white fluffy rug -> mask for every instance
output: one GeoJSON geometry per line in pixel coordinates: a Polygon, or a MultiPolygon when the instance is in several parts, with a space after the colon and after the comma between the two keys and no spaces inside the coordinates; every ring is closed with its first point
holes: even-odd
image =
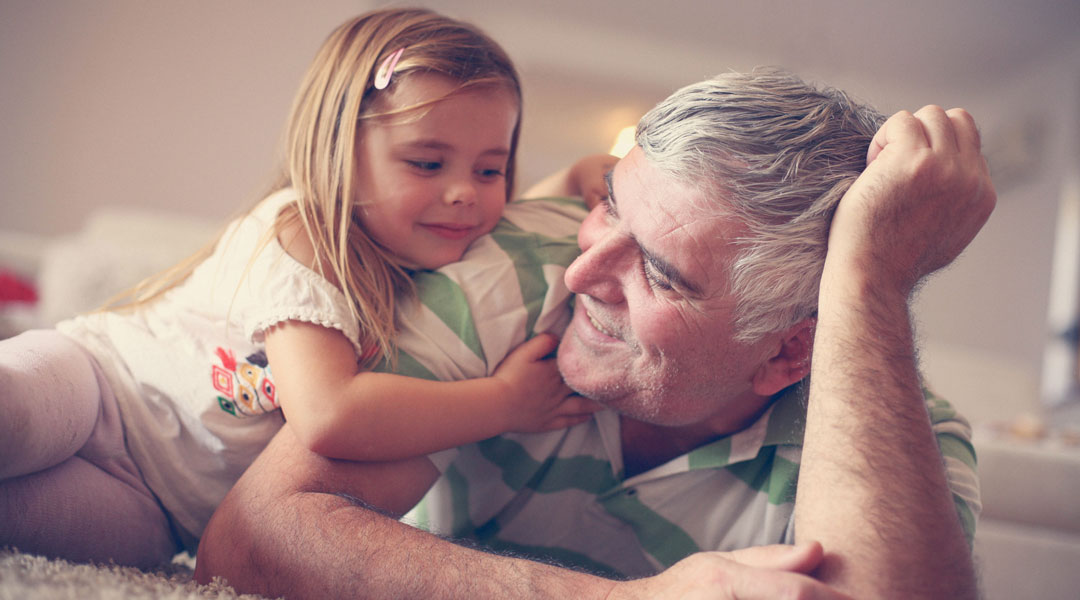
{"type": "Polygon", "coordinates": [[[0,600],[251,600],[261,600],[259,596],[237,594],[233,589],[219,582],[208,585],[197,585],[192,579],[192,564],[179,559],[152,572],[112,565],[75,564],[62,560],[51,560],[37,556],[0,548],[0,600]]]}

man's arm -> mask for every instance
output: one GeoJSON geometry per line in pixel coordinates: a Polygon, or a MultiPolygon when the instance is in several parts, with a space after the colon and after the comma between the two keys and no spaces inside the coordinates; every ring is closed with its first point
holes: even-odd
{"type": "Polygon", "coordinates": [[[943,461],[930,424],[919,377],[908,305],[912,291],[925,276],[955,259],[989,217],[996,199],[972,117],[963,111],[927,107],[914,114],[900,113],[888,120],[871,145],[868,168],[842,200],[833,221],[821,288],[804,447],[796,505],[796,534],[799,540],[819,540],[828,551],[817,576],[859,598],[976,598],[977,592],[971,554],[947,483],[943,461]]]}
{"type": "Polygon", "coordinates": [[[237,483],[214,514],[200,542],[195,578],[202,583],[221,576],[240,591],[292,598],[469,598],[590,597],[573,591],[593,587],[601,599],[615,582],[567,571],[564,576],[545,578],[546,597],[533,593],[538,579],[561,569],[517,559],[506,559],[452,544],[395,520],[421,498],[439,474],[426,457],[386,463],[361,463],[329,459],[308,451],[286,425],[237,483]]]}
{"type": "Polygon", "coordinates": [[[411,508],[439,474],[426,458],[388,463],[358,463],[328,459],[304,449],[286,425],[230,492],[209,523],[200,543],[195,578],[202,584],[221,576],[238,591],[291,598],[452,598],[617,599],[700,598],[762,600],[785,597],[831,600],[847,598],[804,575],[816,567],[823,553],[820,545],[774,546],[729,553],[696,553],[655,578],[618,582],[533,561],[495,555],[456,545],[401,523],[392,518],[411,508]],[[392,516],[381,514],[364,505],[377,505],[392,516]]]}

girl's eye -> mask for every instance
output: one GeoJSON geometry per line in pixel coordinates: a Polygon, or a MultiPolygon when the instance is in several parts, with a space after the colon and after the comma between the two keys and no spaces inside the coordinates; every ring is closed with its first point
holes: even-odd
{"type": "Polygon", "coordinates": [[[655,269],[649,261],[643,258],[642,263],[642,272],[647,282],[651,288],[665,290],[672,290],[673,286],[659,273],[655,269]]]}
{"type": "Polygon", "coordinates": [[[482,178],[489,179],[493,179],[501,177],[505,174],[501,169],[495,168],[490,169],[481,169],[476,172],[482,178]]]}
{"type": "Polygon", "coordinates": [[[436,161],[408,160],[405,161],[413,167],[423,171],[434,171],[441,168],[441,163],[436,161]]]}

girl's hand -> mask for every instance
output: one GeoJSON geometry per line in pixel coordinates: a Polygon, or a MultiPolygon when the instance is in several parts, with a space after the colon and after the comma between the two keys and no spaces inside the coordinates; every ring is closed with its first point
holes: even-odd
{"type": "Polygon", "coordinates": [[[559,338],[550,334],[540,334],[520,345],[509,354],[496,369],[492,378],[503,383],[507,391],[505,398],[506,432],[533,433],[565,428],[585,421],[592,413],[602,408],[599,404],[575,393],[562,381],[554,356],[549,356],[557,347],[559,338]]]}
{"type": "Polygon", "coordinates": [[[614,156],[606,154],[597,154],[584,157],[571,166],[568,175],[570,189],[575,191],[575,195],[581,195],[590,211],[609,195],[605,176],[612,170],[619,159],[614,156]]]}
{"type": "Polygon", "coordinates": [[[608,196],[608,190],[605,175],[614,168],[619,158],[605,154],[596,154],[582,158],[571,166],[562,169],[530,187],[521,197],[526,198],[535,198],[549,196],[581,196],[590,210],[608,196]]]}

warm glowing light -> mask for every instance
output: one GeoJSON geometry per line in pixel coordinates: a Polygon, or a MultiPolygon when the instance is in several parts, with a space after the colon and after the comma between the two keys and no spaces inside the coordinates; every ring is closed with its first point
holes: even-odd
{"type": "Polygon", "coordinates": [[[633,125],[622,128],[619,132],[609,152],[612,155],[621,158],[627,154],[633,147],[635,143],[634,139],[636,126],[633,125]]]}

